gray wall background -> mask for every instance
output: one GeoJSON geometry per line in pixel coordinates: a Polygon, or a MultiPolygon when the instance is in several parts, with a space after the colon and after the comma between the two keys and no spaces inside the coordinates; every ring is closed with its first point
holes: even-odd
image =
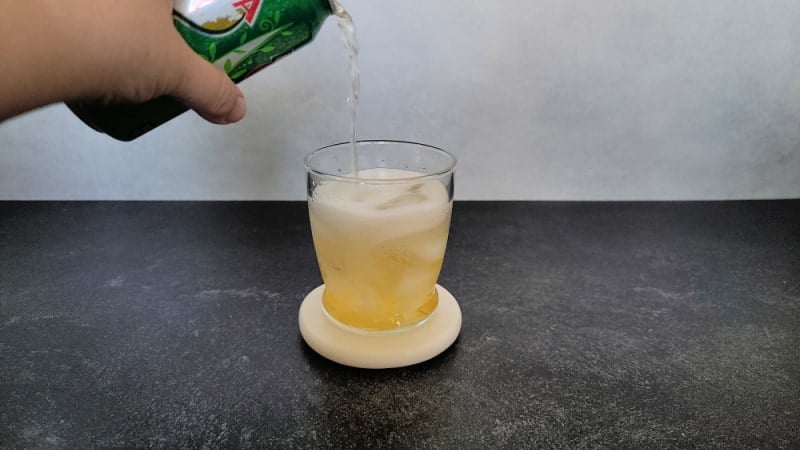
{"type": "MultiPolygon", "coordinates": [[[[459,199],[707,199],[800,197],[800,3],[796,0],[535,0],[480,1],[476,0],[345,0],[356,22],[361,42],[362,100],[358,125],[360,137],[416,140],[450,149],[459,159],[456,194],[459,199]]],[[[120,143],[87,128],[60,104],[0,123],[0,199],[304,199],[303,155],[314,148],[348,138],[348,65],[334,20],[328,20],[314,42],[241,84],[249,103],[249,114],[241,124],[223,127],[207,124],[190,112],[132,143],[120,143]]]]}

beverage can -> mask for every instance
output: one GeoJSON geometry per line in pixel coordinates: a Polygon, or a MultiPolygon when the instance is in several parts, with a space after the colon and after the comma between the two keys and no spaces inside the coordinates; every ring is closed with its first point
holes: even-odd
{"type": "MultiPolygon", "coordinates": [[[[175,0],[173,6],[173,19],[175,27],[187,44],[198,54],[225,71],[234,82],[240,82],[285,55],[313,39],[327,16],[332,14],[333,9],[329,0],[175,0]]],[[[68,107],[80,118],[90,126],[119,140],[130,141],[188,110],[185,106],[171,97],[161,97],[141,104],[115,104],[67,103],[68,107]]]]}

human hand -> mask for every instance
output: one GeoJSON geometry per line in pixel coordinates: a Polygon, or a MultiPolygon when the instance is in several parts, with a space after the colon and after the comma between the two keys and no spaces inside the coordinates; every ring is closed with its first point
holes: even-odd
{"type": "Polygon", "coordinates": [[[27,0],[23,2],[11,2],[11,11],[5,11],[0,19],[0,29],[17,39],[0,43],[1,54],[17,57],[6,61],[17,61],[6,75],[0,74],[0,120],[36,107],[61,101],[114,102],[141,102],[165,95],[174,97],[209,121],[222,124],[239,121],[247,111],[243,94],[227,75],[193,52],[176,31],[172,21],[172,0],[139,0],[128,2],[101,0],[27,0]],[[44,32],[32,36],[24,32],[33,20],[44,32]]]}

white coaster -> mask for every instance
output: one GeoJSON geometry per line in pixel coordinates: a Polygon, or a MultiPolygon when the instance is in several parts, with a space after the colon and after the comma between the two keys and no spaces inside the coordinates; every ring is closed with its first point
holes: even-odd
{"type": "Polygon", "coordinates": [[[455,298],[445,289],[437,284],[439,298],[436,310],[421,324],[408,330],[395,332],[361,333],[349,330],[333,322],[325,313],[322,306],[322,296],[324,285],[317,287],[306,296],[299,310],[299,324],[301,335],[310,347],[324,357],[341,364],[359,368],[380,369],[401,367],[415,364],[431,359],[446,350],[456,339],[460,331],[462,320],[461,310],[455,298]]]}

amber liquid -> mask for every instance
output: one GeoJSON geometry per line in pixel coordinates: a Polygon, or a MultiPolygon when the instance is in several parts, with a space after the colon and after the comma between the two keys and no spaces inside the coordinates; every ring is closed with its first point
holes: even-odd
{"type": "MultiPolygon", "coordinates": [[[[435,286],[441,269],[447,241],[452,204],[444,187],[438,182],[396,185],[377,185],[335,182],[318,186],[309,203],[310,220],[317,258],[325,285],[323,306],[328,315],[341,324],[361,330],[372,331],[399,330],[419,324],[437,308],[438,296],[435,286]]],[[[379,169],[383,176],[391,177],[408,176],[409,172],[389,169],[379,169]]],[[[364,177],[374,177],[376,172],[372,170],[361,171],[364,177]]]]}

